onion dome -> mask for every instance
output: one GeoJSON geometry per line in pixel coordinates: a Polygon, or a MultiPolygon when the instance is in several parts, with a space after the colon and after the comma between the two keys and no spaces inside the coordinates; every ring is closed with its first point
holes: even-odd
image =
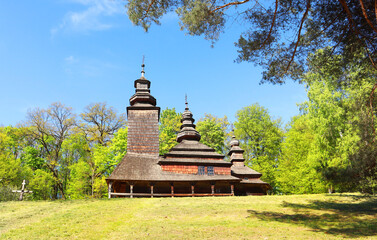
{"type": "Polygon", "coordinates": [[[194,122],[193,115],[189,109],[188,107],[187,96],[186,97],[186,103],[185,101],[186,106],[185,110],[182,115],[182,118],[181,123],[182,123],[180,132],[177,135],[177,142],[181,142],[183,140],[193,140],[198,141],[202,138],[201,137],[199,133],[195,128],[194,122]]]}
{"type": "Polygon", "coordinates": [[[145,78],[144,74],[145,74],[144,68],[145,66],[143,62],[142,67],[141,75],[140,79],[135,80],[134,85],[135,89],[136,87],[135,93],[130,99],[130,105],[133,106],[156,106],[156,100],[150,93],[150,88],[151,82],[145,78]]]}

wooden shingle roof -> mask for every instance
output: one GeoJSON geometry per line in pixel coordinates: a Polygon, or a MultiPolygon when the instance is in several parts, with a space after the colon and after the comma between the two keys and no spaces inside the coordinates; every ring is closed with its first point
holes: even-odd
{"type": "Polygon", "coordinates": [[[114,170],[112,174],[107,178],[108,181],[112,181],[116,180],[121,181],[155,181],[153,182],[162,181],[228,181],[233,181],[238,182],[241,180],[239,178],[227,175],[203,175],[181,174],[163,171],[161,167],[158,163],[160,159],[156,157],[150,155],[127,153],[123,159],[114,170]]]}

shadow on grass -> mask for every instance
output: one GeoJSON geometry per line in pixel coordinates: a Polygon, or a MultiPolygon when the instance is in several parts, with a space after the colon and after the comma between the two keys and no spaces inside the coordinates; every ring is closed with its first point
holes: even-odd
{"type": "Polygon", "coordinates": [[[311,228],[314,231],[319,231],[334,235],[342,235],[343,237],[356,238],[358,237],[377,236],[377,198],[365,197],[358,197],[355,200],[354,196],[347,196],[353,198],[353,200],[346,202],[348,203],[341,202],[342,198],[338,201],[331,200],[327,201],[320,201],[316,200],[306,204],[300,204],[284,202],[282,204],[282,208],[290,208],[289,212],[294,212],[293,214],[289,213],[261,211],[248,210],[250,217],[256,217],[265,221],[276,221],[286,223],[295,224],[311,228]]]}

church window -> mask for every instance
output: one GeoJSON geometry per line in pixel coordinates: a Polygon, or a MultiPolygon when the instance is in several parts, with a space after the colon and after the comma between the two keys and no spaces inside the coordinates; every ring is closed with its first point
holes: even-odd
{"type": "Polygon", "coordinates": [[[212,166],[208,166],[207,169],[207,174],[210,175],[214,175],[214,167],[212,166]]]}
{"type": "Polygon", "coordinates": [[[198,175],[205,175],[205,167],[203,166],[198,166],[198,175]]]}

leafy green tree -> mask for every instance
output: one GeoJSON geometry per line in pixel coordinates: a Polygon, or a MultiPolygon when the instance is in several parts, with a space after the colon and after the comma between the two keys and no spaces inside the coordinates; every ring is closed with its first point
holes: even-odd
{"type": "Polygon", "coordinates": [[[112,157],[116,162],[118,164],[123,158],[126,155],[127,151],[127,144],[128,128],[126,127],[124,128],[120,128],[114,135],[113,139],[111,139],[110,150],[112,157]]]}
{"type": "Polygon", "coordinates": [[[92,149],[92,152],[90,160],[88,162],[90,169],[91,194],[94,197],[102,197],[105,193],[102,186],[106,185],[103,177],[106,172],[109,172],[109,169],[113,167],[117,163],[115,159],[111,157],[111,155],[108,147],[106,147],[100,144],[96,144],[92,149]]]}
{"type": "Polygon", "coordinates": [[[40,150],[35,148],[31,146],[26,146],[23,150],[22,156],[21,158],[23,163],[30,167],[33,171],[38,170],[36,169],[41,169],[45,168],[45,161],[42,157],[41,159],[41,154],[40,150]]]}
{"type": "Polygon", "coordinates": [[[56,102],[46,109],[34,109],[28,112],[28,121],[21,127],[0,127],[0,200],[13,199],[11,189],[18,188],[24,178],[27,182],[28,189],[32,190],[33,194],[28,196],[34,199],[79,198],[83,198],[88,196],[99,197],[106,195],[107,189],[105,178],[109,176],[115,166],[125,155],[127,147],[127,128],[122,128],[125,124],[124,115],[117,115],[113,109],[105,104],[91,104],[82,115],[84,122],[77,125],[75,116],[70,108],[56,102]]]}
{"type": "Polygon", "coordinates": [[[226,116],[222,118],[218,118],[209,114],[205,114],[204,118],[201,118],[196,125],[196,130],[200,133],[201,137],[200,141],[206,145],[215,149],[218,153],[226,155],[227,151],[227,146],[225,145],[228,135],[228,131],[229,123],[226,116]]]}
{"type": "Polygon", "coordinates": [[[173,147],[177,144],[176,138],[177,134],[180,130],[182,114],[176,112],[175,108],[171,109],[167,108],[161,112],[160,118],[159,133],[160,150],[160,155],[162,155],[166,153],[173,147]]]}
{"type": "Polygon", "coordinates": [[[24,150],[28,143],[25,137],[25,129],[20,127],[13,127],[9,126],[7,127],[0,127],[0,186],[4,186],[15,187],[20,185],[24,179],[27,180],[30,178],[30,170],[27,164],[24,164],[22,158],[24,150]]]}
{"type": "MultiPolygon", "coordinates": [[[[319,49],[329,46],[333,46],[333,51],[327,54],[341,54],[345,56],[344,61],[350,63],[354,61],[355,54],[363,51],[369,53],[361,61],[369,61],[374,65],[377,59],[377,25],[375,19],[375,2],[362,0],[358,1],[344,0],[335,1],[309,0],[304,1],[296,0],[285,0],[265,1],[189,0],[184,1],[172,0],[159,1],[139,0],[129,0],[126,6],[128,10],[128,16],[133,23],[148,30],[152,23],[159,24],[161,17],[169,12],[174,11],[179,15],[181,30],[186,30],[189,35],[202,35],[213,42],[217,40],[226,27],[226,21],[235,19],[241,23],[244,30],[236,44],[239,55],[236,62],[248,61],[263,66],[265,70],[263,74],[262,82],[284,83],[286,77],[296,80],[301,80],[303,75],[307,70],[307,57],[309,53],[314,53],[319,49]]],[[[323,58],[323,64],[328,58],[323,58]]]]}
{"type": "Polygon", "coordinates": [[[90,175],[91,177],[91,170],[89,165],[86,160],[82,159],[81,158],[78,162],[70,166],[71,173],[70,176],[70,180],[68,184],[67,191],[69,198],[74,199],[79,199],[87,197],[92,195],[92,189],[90,175]]]}
{"type": "Polygon", "coordinates": [[[314,133],[310,126],[308,115],[305,114],[294,117],[288,126],[283,143],[282,142],[281,149],[282,153],[279,161],[279,165],[277,175],[277,179],[279,187],[279,191],[286,194],[322,193],[327,191],[327,184],[320,173],[316,171],[316,165],[309,161],[308,156],[314,140],[314,133]]]}
{"type": "Polygon", "coordinates": [[[54,191],[53,198],[57,198],[60,195],[64,200],[65,196],[65,189],[69,173],[68,169],[69,165],[62,156],[62,149],[64,141],[70,136],[71,132],[75,125],[75,116],[72,111],[71,108],[67,107],[60,103],[54,103],[47,109],[39,109],[37,108],[28,112],[28,120],[26,124],[26,135],[39,146],[41,146],[41,154],[45,160],[44,165],[52,175],[54,179],[54,191]]]}
{"type": "MultiPolygon", "coordinates": [[[[115,162],[113,163],[117,164],[121,161],[126,154],[127,150],[127,143],[128,129],[126,126],[125,128],[121,128],[115,133],[113,138],[109,147],[110,155],[111,153],[111,158],[115,160],[115,162]]],[[[110,174],[110,173],[111,172],[107,173],[110,174]]],[[[112,173],[112,168],[111,171],[112,173]]]]}
{"type": "Polygon", "coordinates": [[[16,184],[16,180],[18,180],[18,176],[21,171],[21,161],[18,159],[16,157],[18,151],[15,151],[17,144],[14,138],[11,137],[9,133],[14,130],[10,127],[1,127],[0,130],[0,186],[7,186],[11,184],[16,184]]]}
{"type": "Polygon", "coordinates": [[[262,179],[266,181],[277,191],[276,173],[278,169],[281,149],[281,143],[283,139],[283,132],[280,126],[281,126],[280,119],[275,120],[271,119],[267,109],[257,104],[257,103],[239,110],[236,115],[235,130],[235,135],[240,141],[241,148],[245,150],[244,156],[246,165],[262,173],[263,174],[262,179]]]}
{"type": "Polygon", "coordinates": [[[100,145],[106,146],[113,136],[117,130],[125,126],[126,124],[126,119],[124,114],[117,114],[116,110],[109,106],[105,103],[95,103],[87,106],[81,116],[84,123],[81,127],[86,134],[89,141],[95,143],[102,144],[100,145]]]}
{"type": "MultiPolygon", "coordinates": [[[[90,169],[90,177],[91,195],[94,197],[102,197],[106,192],[107,186],[104,178],[109,175],[111,171],[118,162],[120,157],[118,152],[113,149],[110,149],[111,141],[118,130],[123,128],[126,125],[125,114],[117,114],[116,110],[104,103],[96,103],[87,106],[81,116],[83,123],[79,126],[84,132],[88,142],[90,156],[87,160],[87,163],[90,169]]],[[[126,152],[118,140],[118,150],[124,150],[121,152],[126,152]]],[[[127,133],[123,131],[121,136],[127,136],[127,133]]]]}
{"type": "Polygon", "coordinates": [[[314,141],[309,156],[310,162],[315,163],[315,168],[339,191],[350,191],[367,187],[365,180],[369,178],[372,184],[376,171],[376,158],[374,154],[376,150],[374,146],[375,136],[374,132],[375,124],[370,116],[374,116],[376,112],[371,112],[369,105],[374,103],[370,102],[370,92],[374,85],[376,74],[368,65],[358,62],[343,66],[343,56],[336,56],[328,60],[330,64],[320,65],[321,59],[326,55],[322,54],[325,49],[310,57],[310,71],[303,80],[309,84],[308,99],[306,110],[314,136],[314,141]]]}
{"type": "Polygon", "coordinates": [[[46,172],[47,171],[40,169],[34,170],[33,177],[27,187],[33,191],[33,199],[38,200],[44,200],[51,199],[55,198],[55,193],[54,189],[55,183],[55,179],[50,171],[46,172]]]}
{"type": "Polygon", "coordinates": [[[19,184],[21,172],[22,172],[21,162],[20,159],[15,159],[14,156],[8,153],[0,152],[0,185],[5,186],[11,185],[13,186],[19,184]]]}
{"type": "Polygon", "coordinates": [[[67,197],[73,199],[82,198],[92,193],[87,189],[90,188],[90,171],[86,169],[89,168],[88,162],[90,159],[91,153],[89,143],[86,138],[84,133],[77,128],[74,128],[70,136],[63,142],[62,149],[62,157],[64,161],[68,166],[67,170],[69,173],[66,180],[66,187],[67,197]]]}

